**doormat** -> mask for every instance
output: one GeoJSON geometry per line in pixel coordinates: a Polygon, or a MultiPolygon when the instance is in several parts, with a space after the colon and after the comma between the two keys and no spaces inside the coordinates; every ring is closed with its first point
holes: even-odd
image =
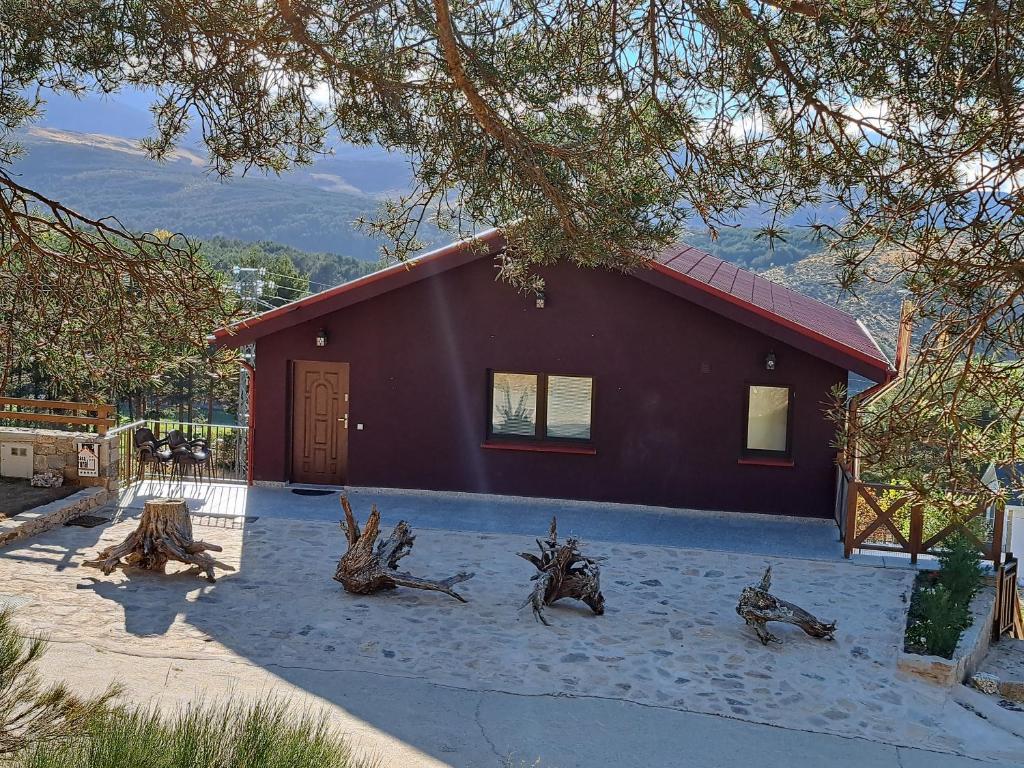
{"type": "Polygon", "coordinates": [[[64,526],[78,526],[88,528],[95,527],[104,523],[110,522],[109,518],[87,515],[80,515],[65,522],[64,526]]]}
{"type": "Polygon", "coordinates": [[[290,489],[293,494],[305,496],[322,496],[334,494],[335,491],[319,489],[308,489],[298,488],[296,489],[290,489]]]}

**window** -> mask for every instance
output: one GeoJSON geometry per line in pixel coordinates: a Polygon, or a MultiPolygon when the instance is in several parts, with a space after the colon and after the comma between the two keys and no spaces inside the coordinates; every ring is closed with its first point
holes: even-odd
{"type": "Polygon", "coordinates": [[[496,435],[536,437],[537,391],[538,376],[534,375],[495,372],[493,376],[492,397],[491,432],[496,435]]]}
{"type": "Polygon", "coordinates": [[[789,429],[791,402],[791,393],[789,387],[751,385],[748,389],[748,408],[745,447],[747,453],[754,454],[788,455],[790,450],[789,439],[789,429]]]}
{"type": "Polygon", "coordinates": [[[583,440],[590,440],[591,421],[592,379],[585,377],[549,376],[547,380],[547,396],[546,433],[547,437],[583,440]]]}
{"type": "Polygon", "coordinates": [[[489,437],[560,441],[589,441],[591,437],[593,379],[588,377],[500,372],[491,373],[491,395],[489,437]]]}

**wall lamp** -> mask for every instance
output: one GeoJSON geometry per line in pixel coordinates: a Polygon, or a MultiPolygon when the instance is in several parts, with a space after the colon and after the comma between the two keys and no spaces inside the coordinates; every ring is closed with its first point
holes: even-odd
{"type": "Polygon", "coordinates": [[[776,368],[776,357],[774,352],[769,352],[765,359],[765,367],[767,371],[774,371],[776,368]]]}
{"type": "Polygon", "coordinates": [[[545,308],[545,295],[544,291],[537,291],[535,295],[536,308],[541,309],[545,308]]]}
{"type": "Polygon", "coordinates": [[[326,347],[328,342],[328,335],[326,329],[320,329],[317,334],[315,338],[315,342],[317,347],[326,347]]]}

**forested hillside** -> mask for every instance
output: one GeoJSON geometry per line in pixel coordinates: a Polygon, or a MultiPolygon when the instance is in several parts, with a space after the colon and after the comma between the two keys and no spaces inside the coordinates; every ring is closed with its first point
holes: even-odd
{"type": "Polygon", "coordinates": [[[317,292],[354,279],[374,270],[378,262],[370,262],[330,253],[303,251],[284,244],[267,241],[251,242],[214,236],[201,241],[201,254],[218,270],[228,273],[234,265],[249,267],[265,267],[271,274],[271,279],[284,287],[277,293],[282,300],[292,300],[307,292],[317,292]]]}
{"type": "Polygon", "coordinates": [[[403,163],[377,150],[336,158],[327,158],[313,167],[277,178],[255,174],[220,180],[207,169],[205,155],[185,147],[175,151],[166,163],[157,163],[145,157],[135,140],[33,127],[20,141],[27,151],[13,166],[23,183],[89,216],[115,215],[130,229],[148,231],[164,229],[203,238],[221,237],[249,241],[272,241],[311,252],[328,252],[366,261],[377,261],[380,242],[352,225],[360,217],[372,217],[393,186],[404,188],[408,173],[403,163]]]}
{"type": "Polygon", "coordinates": [[[771,245],[767,239],[758,238],[756,229],[752,227],[740,227],[721,230],[714,241],[704,232],[692,232],[684,235],[685,241],[718,257],[754,271],[763,271],[773,267],[789,265],[820,251],[822,246],[814,237],[800,230],[786,236],[785,240],[776,239],[771,245]]]}
{"type": "MultiPolygon", "coordinates": [[[[838,307],[854,315],[864,323],[884,352],[893,357],[901,304],[906,292],[898,280],[891,282],[867,282],[857,288],[855,293],[845,293],[840,289],[834,263],[828,255],[818,252],[788,265],[771,268],[763,272],[764,276],[774,282],[785,285],[828,304],[838,307]]],[[[883,269],[882,274],[895,274],[895,269],[883,269]]]]}

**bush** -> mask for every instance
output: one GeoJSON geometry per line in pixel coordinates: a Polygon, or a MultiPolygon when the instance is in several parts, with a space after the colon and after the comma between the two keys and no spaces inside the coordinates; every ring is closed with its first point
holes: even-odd
{"type": "Polygon", "coordinates": [[[938,573],[921,573],[917,578],[908,616],[905,645],[907,651],[951,658],[963,630],[971,625],[970,602],[980,589],[984,578],[981,568],[981,557],[972,539],[959,532],[946,541],[946,546],[938,556],[941,567],[938,573]]]}
{"type": "Polygon", "coordinates": [[[928,654],[951,658],[963,630],[970,625],[970,618],[966,607],[956,602],[948,589],[943,584],[939,583],[932,586],[924,586],[917,595],[915,615],[908,621],[907,638],[908,649],[928,654]]]}
{"type": "Polygon", "coordinates": [[[39,639],[25,639],[16,630],[9,610],[0,611],[0,758],[16,753],[36,743],[70,737],[85,728],[99,714],[105,712],[110,701],[119,691],[112,686],[100,697],[86,698],[76,696],[61,684],[45,685],[35,667],[45,651],[45,643],[39,639]]]}
{"type": "Polygon", "coordinates": [[[981,569],[982,557],[973,540],[960,531],[947,540],[945,548],[937,555],[940,564],[939,581],[948,591],[952,600],[959,605],[966,607],[982,586],[984,575],[981,569]]]}

